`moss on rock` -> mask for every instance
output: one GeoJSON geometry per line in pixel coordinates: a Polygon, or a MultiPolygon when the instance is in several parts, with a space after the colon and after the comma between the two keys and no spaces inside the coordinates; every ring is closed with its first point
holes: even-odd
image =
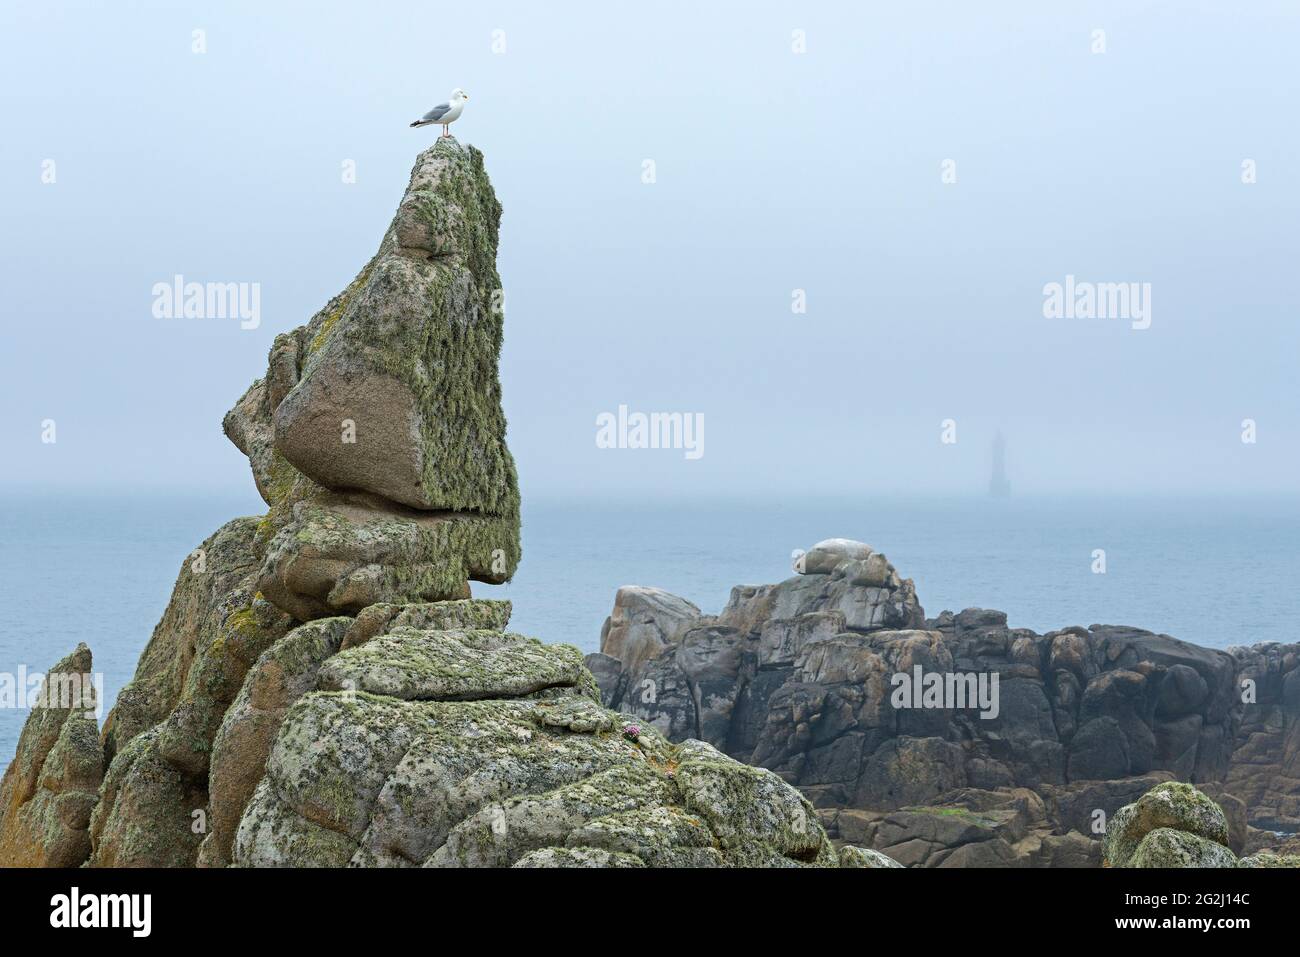
{"type": "Polygon", "coordinates": [[[1153,788],[1132,804],[1120,808],[1109,821],[1103,843],[1103,854],[1108,865],[1114,867],[1136,866],[1131,861],[1145,836],[1156,829],[1175,829],[1228,848],[1229,841],[1228,822],[1223,810],[1211,799],[1191,785],[1180,782],[1165,782],[1153,788]]]}

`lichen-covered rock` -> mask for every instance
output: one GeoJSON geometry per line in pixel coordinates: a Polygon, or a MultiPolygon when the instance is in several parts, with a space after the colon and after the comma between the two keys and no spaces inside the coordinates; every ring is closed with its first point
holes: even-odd
{"type": "Polygon", "coordinates": [[[159,755],[160,727],[133,737],[115,756],[104,778],[99,800],[90,819],[90,836],[93,849],[88,864],[94,867],[192,867],[203,835],[197,824],[207,812],[206,782],[194,782],[159,755]]]}
{"type": "Polygon", "coordinates": [[[260,530],[269,547],[258,589],[299,620],[358,612],[371,604],[425,602],[468,597],[467,581],[507,582],[519,561],[519,497],[514,463],[506,445],[497,368],[503,328],[501,283],[494,264],[501,211],[477,150],[448,138],[420,154],[404,197],[378,251],[357,277],[303,327],[275,337],[265,377],[252,385],[224,420],[226,435],[249,457],[256,483],[271,509],[260,530]]]}
{"type": "Polygon", "coordinates": [[[300,620],[356,613],[377,603],[403,604],[469,598],[469,579],[495,583],[505,582],[518,562],[518,528],[516,518],[453,512],[419,512],[367,497],[318,492],[310,499],[297,502],[270,541],[256,586],[267,598],[300,620]]]}
{"type": "Polygon", "coordinates": [[[99,738],[91,652],[83,642],[44,676],[38,699],[21,732],[16,755],[0,781],[0,866],[75,867],[85,861],[90,852],[89,824],[103,774],[104,757],[99,738]]]}
{"type": "Polygon", "coordinates": [[[1135,868],[1228,868],[1237,866],[1237,858],[1226,846],[1189,832],[1167,827],[1161,827],[1148,832],[1142,839],[1124,866],[1135,868]]]}
{"type": "Polygon", "coordinates": [[[1300,855],[1294,854],[1287,854],[1281,855],[1266,851],[1260,851],[1255,854],[1240,858],[1238,862],[1238,867],[1251,868],[1300,868],[1300,855]]]}
{"type": "MultiPolygon", "coordinates": [[[[105,721],[104,740],[109,759],[130,739],[171,716],[184,697],[192,702],[189,715],[177,716],[172,737],[177,756],[197,742],[210,743],[225,707],[238,689],[244,671],[263,649],[287,630],[290,618],[256,597],[255,580],[262,558],[256,539],[258,520],[240,517],[224,525],[184,560],[166,609],[141,657],[132,681],[119,692],[114,709],[105,721]],[[208,682],[220,683],[230,698],[215,703],[207,699],[208,682]]],[[[195,767],[195,773],[206,774],[206,768],[195,767]]]]}
{"type": "Polygon", "coordinates": [[[482,629],[420,630],[397,621],[438,617],[414,607],[390,617],[390,630],[328,659],[318,670],[317,688],[290,705],[272,745],[265,773],[239,822],[230,857],[242,866],[545,866],[685,866],[838,864],[834,851],[807,800],[770,772],[743,766],[699,741],[673,746],[649,727],[629,727],[629,719],[601,707],[595,683],[576,649],[482,629]]]}
{"type": "Polygon", "coordinates": [[[304,694],[315,688],[320,665],[337,652],[354,622],[350,618],[340,617],[316,620],[296,628],[265,651],[249,671],[239,695],[226,713],[213,743],[209,780],[210,827],[200,849],[198,863],[202,866],[226,866],[230,861],[231,845],[242,814],[265,773],[265,764],[275,735],[289,706],[304,694]]]}
{"type": "Polygon", "coordinates": [[[771,772],[735,762],[704,742],[688,740],[679,747],[677,780],[686,808],[706,820],[724,849],[745,864],[765,866],[781,859],[826,865],[833,852],[809,801],[771,772]],[[763,835],[763,841],[755,842],[753,835],[763,835]]]}
{"type": "MultiPolygon", "coordinates": [[[[1108,822],[1104,842],[1105,861],[1112,867],[1141,866],[1133,861],[1139,846],[1150,832],[1160,829],[1173,829],[1228,848],[1229,834],[1227,818],[1219,806],[1191,785],[1179,782],[1167,782],[1154,788],[1133,804],[1121,808],[1108,822]]],[[[1162,838],[1161,848],[1172,847],[1162,838]]]]}
{"type": "Polygon", "coordinates": [[[881,869],[904,868],[901,864],[881,852],[872,849],[849,845],[843,845],[839,851],[839,861],[841,867],[850,868],[862,868],[881,869]]]}
{"type": "Polygon", "coordinates": [[[311,322],[306,353],[295,358],[299,377],[274,409],[275,447],[302,472],[330,488],[363,490],[418,509],[466,511],[498,516],[517,516],[518,495],[513,462],[507,449],[497,365],[503,330],[502,285],[495,264],[501,209],[484,169],[480,151],[445,139],[420,155],[395,218],[375,257],[328,311],[311,322]],[[339,441],[346,421],[355,424],[355,442],[339,441]]]}
{"type": "Polygon", "coordinates": [[[263,551],[257,518],[241,518],[226,524],[185,560],[167,609],[139,663],[133,682],[122,691],[105,727],[106,754],[111,760],[90,830],[93,846],[90,863],[95,866],[192,866],[208,826],[208,784],[215,737],[253,662],[291,627],[293,619],[258,594],[255,584],[263,551]]]}
{"type": "Polygon", "coordinates": [[[377,635],[399,627],[407,626],[419,629],[444,630],[480,630],[504,631],[508,625],[512,610],[511,601],[490,599],[466,599],[404,605],[381,603],[367,607],[357,615],[344,638],[342,646],[344,650],[364,643],[377,635]]]}
{"type": "Polygon", "coordinates": [[[584,847],[574,848],[548,847],[524,855],[512,867],[519,868],[565,869],[570,868],[643,868],[647,865],[643,860],[635,855],[584,847]]]}
{"type": "Polygon", "coordinates": [[[333,657],[322,666],[318,686],[324,690],[356,690],[408,700],[465,700],[502,697],[520,697],[554,687],[586,687],[591,680],[579,650],[569,645],[547,645],[521,635],[487,630],[426,631],[404,625],[333,657]]]}

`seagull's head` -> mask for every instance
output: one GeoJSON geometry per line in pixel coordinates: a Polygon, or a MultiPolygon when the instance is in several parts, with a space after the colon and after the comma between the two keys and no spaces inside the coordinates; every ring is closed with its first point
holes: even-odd
{"type": "Polygon", "coordinates": [[[465,101],[469,99],[468,95],[462,88],[457,88],[452,91],[451,98],[454,101],[458,100],[461,101],[465,101]]]}

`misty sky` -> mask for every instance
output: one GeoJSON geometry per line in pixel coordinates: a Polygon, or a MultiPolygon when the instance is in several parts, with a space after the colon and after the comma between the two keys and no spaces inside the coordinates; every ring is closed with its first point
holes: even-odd
{"type": "Polygon", "coordinates": [[[984,489],[994,429],[1006,432],[1012,483],[1024,492],[1245,492],[1293,489],[1300,470],[1296,225],[1300,208],[1299,8],[1283,2],[728,4],[162,3],[68,4],[45,1],[0,6],[0,183],[3,340],[0,484],[252,489],[245,460],[220,433],[221,416],[263,370],[273,335],[303,323],[372,256],[400,198],[415,156],[437,133],[406,125],[460,85],[472,98],[453,132],[482,149],[504,210],[499,265],[507,295],[502,373],[509,435],[526,496],[802,496],[984,489]],[[704,414],[705,455],[596,448],[596,417],[618,408],[704,414]],[[178,274],[197,281],[260,283],[261,325],[153,317],[151,287],[178,274]],[[1151,283],[1151,328],[1135,331],[1126,320],[1043,318],[1043,286],[1070,275],[1082,281],[1151,283]],[[1242,419],[1258,421],[1258,444],[1240,442],[1242,419]],[[941,421],[956,419],[958,443],[941,444],[941,421]],[[42,420],[56,420],[57,444],[41,443],[42,420]],[[807,313],[791,312],[793,290],[806,290],[807,313]],[[207,53],[192,53],[193,30],[205,30],[207,53]],[[1245,159],[1255,161],[1258,182],[1242,184],[1245,159]],[[792,52],[793,30],[805,30],[806,53],[792,52]],[[956,184],[940,181],[946,159],[955,160],[956,184]],[[342,182],[344,161],[356,161],[357,182],[342,182]],[[1105,30],[1106,53],[1092,53],[1095,29],[1105,30]],[[643,183],[644,160],[654,160],[656,182],[643,183]]]}

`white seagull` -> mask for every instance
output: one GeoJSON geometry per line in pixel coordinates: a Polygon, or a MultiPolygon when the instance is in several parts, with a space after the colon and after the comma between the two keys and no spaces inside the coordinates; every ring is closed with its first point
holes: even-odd
{"type": "Polygon", "coordinates": [[[448,129],[449,124],[459,118],[466,102],[469,98],[467,93],[459,88],[452,90],[449,102],[440,104],[428,112],[420,119],[410,124],[411,127],[420,127],[437,124],[443,127],[442,137],[450,136],[448,129]]]}

